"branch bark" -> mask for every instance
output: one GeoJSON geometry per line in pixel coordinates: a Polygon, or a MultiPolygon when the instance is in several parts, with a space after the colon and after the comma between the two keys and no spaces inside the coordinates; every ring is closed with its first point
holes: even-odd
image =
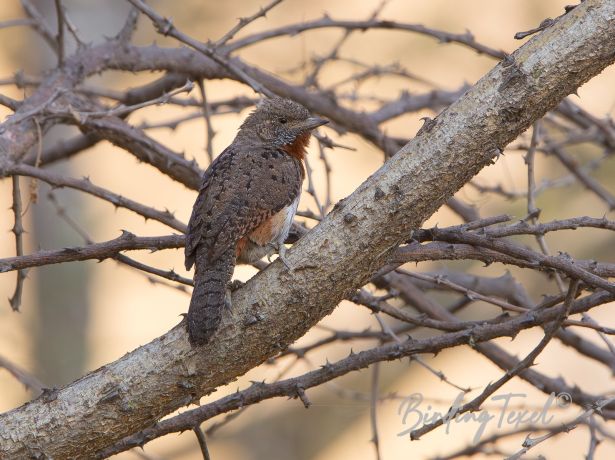
{"type": "Polygon", "coordinates": [[[161,417],[231,381],[285,348],[333,310],[339,301],[363,284],[385,263],[392,250],[483,167],[491,163],[499,151],[563,98],[615,60],[615,0],[586,0],[499,64],[463,96],[426,127],[349,197],[342,202],[311,232],[286,253],[289,262],[296,270],[291,274],[277,261],[233,294],[233,317],[225,319],[225,326],[206,349],[191,349],[182,323],[163,336],[56,392],[50,393],[0,416],[0,457],[13,458],[40,456],[56,458],[93,457],[105,447],[152,424],[161,417]]]}

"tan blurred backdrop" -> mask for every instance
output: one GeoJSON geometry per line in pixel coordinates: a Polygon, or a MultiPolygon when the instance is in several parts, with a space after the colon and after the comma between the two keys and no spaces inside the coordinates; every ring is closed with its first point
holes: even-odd
{"type": "MultiPolygon", "coordinates": [[[[49,386],[61,386],[153,339],[175,325],[187,308],[190,295],[150,282],[140,273],[109,260],[99,263],[92,261],[29,270],[20,314],[11,312],[7,300],[14,287],[15,273],[0,274],[0,354],[36,375],[49,386]]],[[[306,411],[299,402],[280,399],[259,404],[209,438],[209,449],[214,459],[341,459],[374,458],[369,419],[369,372],[356,373],[308,392],[313,405],[306,411]]],[[[462,33],[468,28],[481,43],[510,52],[521,44],[512,35],[536,26],[545,18],[559,15],[569,0],[391,0],[385,7],[381,17],[462,33]]],[[[459,45],[443,44],[417,34],[383,31],[354,34],[342,49],[343,55],[381,64],[395,61],[444,89],[455,89],[464,82],[473,83],[496,63],[459,45]]],[[[160,175],[151,167],[138,164],[132,156],[104,142],[54,169],[76,177],[89,176],[94,183],[160,209],[168,208],[186,223],[196,194],[160,175]]],[[[476,424],[453,425],[449,434],[439,429],[417,442],[396,435],[405,428],[398,413],[399,400],[387,400],[378,408],[380,439],[384,459],[421,459],[443,454],[471,441],[476,424]]],[[[216,39],[236,23],[236,18],[254,13],[266,0],[184,1],[157,0],[149,2],[159,11],[172,18],[178,27],[200,40],[216,39]]],[[[62,190],[56,193],[60,201],[81,223],[95,242],[117,237],[122,228],[140,235],[165,234],[167,228],[88,196],[62,190]]],[[[242,57],[274,72],[284,72],[316,54],[324,54],[342,31],[328,29],[272,41],[244,50],[242,57]]],[[[320,17],[325,12],[334,18],[365,19],[381,0],[287,1],[246,29],[242,34],[320,17]]],[[[329,154],[333,173],[333,202],[349,194],[381,164],[382,157],[374,148],[355,136],[347,135],[338,139],[357,151],[335,150],[329,154]]],[[[45,45],[27,29],[0,29],[0,78],[9,77],[21,68],[29,75],[54,64],[45,45]]],[[[26,216],[26,251],[83,244],[81,237],[61,220],[46,199],[47,187],[40,185],[39,200],[26,216]]],[[[420,394],[451,403],[457,392],[408,360],[382,365],[381,393],[420,394]]],[[[96,42],[119,31],[127,10],[124,1],[63,1],[85,39],[96,42]]],[[[573,359],[561,345],[553,342],[538,359],[543,372],[575,381],[591,392],[614,390],[612,376],[594,364],[573,359]]],[[[467,347],[447,351],[429,362],[463,387],[479,388],[499,377],[501,372],[467,347]]],[[[578,215],[603,216],[607,209],[575,185],[539,196],[544,220],[578,215]]],[[[152,136],[206,167],[204,122],[199,118],[174,131],[163,129],[152,131],[152,136]]],[[[522,154],[513,151],[479,174],[478,181],[522,192],[527,184],[522,154]]],[[[579,90],[580,104],[599,116],[615,113],[615,69],[611,68],[579,90]]],[[[594,239],[577,240],[570,232],[549,239],[550,244],[580,257],[615,261],[615,252],[597,231],[594,239]]],[[[152,458],[197,459],[201,457],[192,433],[168,436],[145,446],[152,458]]],[[[533,449],[549,458],[581,458],[589,442],[586,430],[579,430],[533,449]]],[[[378,326],[374,318],[363,308],[344,303],[323,324],[353,331],[378,326]]],[[[488,199],[467,186],[458,196],[478,206],[484,215],[507,212],[522,218],[526,202],[488,199]]],[[[9,180],[0,182],[0,258],[14,254],[9,180]]],[[[30,394],[6,372],[0,369],[0,412],[13,408],[30,399],[30,394]]],[[[422,92],[430,89],[429,85],[390,78],[363,86],[375,95],[392,98],[403,90],[422,92]]],[[[181,250],[133,254],[138,260],[185,275],[181,250]]],[[[343,343],[311,355],[288,371],[290,376],[344,356],[350,351],[343,343]]],[[[209,401],[248,385],[250,380],[275,379],[283,367],[263,366],[202,400],[209,401]]],[[[216,153],[231,141],[244,114],[218,116],[214,121],[216,153]]],[[[91,80],[119,90],[154,79],[156,74],[128,75],[111,72],[91,80]]],[[[205,83],[211,101],[250,92],[235,83],[215,81],[205,83]]],[[[161,106],[142,110],[131,118],[131,122],[168,120],[183,113],[180,109],[161,106]]],[[[418,130],[420,113],[388,123],[387,132],[410,138],[418,130]]],[[[497,340],[503,346],[519,354],[532,348],[542,334],[529,330],[513,340],[497,340]]],[[[528,392],[527,404],[540,407],[548,398],[522,382],[514,381],[498,393],[528,392]]],[[[137,40],[140,44],[174,43],[155,35],[149,23],[141,19],[137,40]]],[[[537,165],[538,181],[563,174],[560,167],[541,158],[537,165]]],[[[322,82],[334,82],[350,74],[350,67],[334,64],[323,71],[322,82]]],[[[19,3],[14,0],[0,2],[0,21],[22,16],[19,3]]],[[[319,194],[324,192],[323,168],[315,148],[310,157],[319,194]]],[[[468,262],[462,266],[469,272],[495,276],[506,272],[500,264],[485,268],[468,262]]],[[[520,270],[513,272],[537,300],[536,278],[520,270]]],[[[450,212],[441,209],[427,224],[447,225],[459,222],[450,212]]],[[[605,186],[615,193],[612,165],[595,173],[605,186]]],[[[606,305],[595,311],[594,317],[606,326],[615,326],[606,305]]],[[[51,0],[36,2],[51,23],[55,22],[51,0]]],[[[68,129],[51,132],[46,143],[75,134],[68,129]]],[[[615,448],[605,445],[599,449],[600,458],[615,458],[615,448]]],[[[315,209],[312,198],[304,193],[300,209],[315,209]]],[[[310,342],[325,332],[316,328],[300,341],[310,342]]],[[[514,438],[504,446],[511,451],[519,447],[523,438],[514,438]]],[[[235,276],[245,280],[255,272],[242,267],[235,276]]],[[[555,415],[562,422],[576,414],[576,409],[555,415]]],[[[443,264],[421,264],[419,270],[438,270],[443,264]]],[[[19,98],[20,92],[2,86],[2,93],[19,98]]],[[[586,158],[596,153],[579,147],[577,154],[586,158]]],[[[474,308],[494,313],[488,305],[477,303],[474,308]]],[[[136,453],[126,452],[116,458],[137,458],[136,453]]]]}

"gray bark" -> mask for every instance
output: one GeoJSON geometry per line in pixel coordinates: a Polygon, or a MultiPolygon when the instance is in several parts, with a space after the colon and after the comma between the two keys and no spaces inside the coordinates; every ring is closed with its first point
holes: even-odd
{"type": "Polygon", "coordinates": [[[499,151],[563,98],[615,60],[615,0],[586,0],[551,27],[532,39],[492,70],[455,103],[442,113],[352,194],[335,208],[320,225],[299,241],[287,254],[288,261],[296,270],[290,274],[279,261],[273,264],[233,294],[233,313],[213,342],[201,349],[191,349],[183,324],[116,361],[93,372],[54,394],[45,396],[0,416],[0,457],[19,458],[40,454],[53,458],[92,457],[102,448],[152,424],[159,418],[231,381],[291,344],[322,318],[330,313],[342,299],[369,279],[370,275],[384,264],[392,250],[482,168],[492,162],[499,151]]]}

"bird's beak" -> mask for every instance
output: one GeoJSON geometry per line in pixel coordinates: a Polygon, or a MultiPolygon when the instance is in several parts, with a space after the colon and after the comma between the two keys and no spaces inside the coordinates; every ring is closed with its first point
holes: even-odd
{"type": "Polygon", "coordinates": [[[323,125],[329,123],[329,120],[323,119],[325,118],[315,117],[309,117],[304,123],[304,129],[311,130],[323,125]]]}

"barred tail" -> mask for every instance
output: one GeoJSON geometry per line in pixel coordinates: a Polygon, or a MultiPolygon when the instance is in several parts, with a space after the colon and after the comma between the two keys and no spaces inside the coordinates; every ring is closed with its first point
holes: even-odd
{"type": "Polygon", "coordinates": [[[198,346],[207,344],[218,328],[221,321],[226,299],[227,286],[232,276],[235,263],[235,250],[229,250],[224,253],[216,260],[211,263],[199,254],[196,259],[194,280],[195,284],[187,316],[189,339],[192,345],[198,346]]]}

